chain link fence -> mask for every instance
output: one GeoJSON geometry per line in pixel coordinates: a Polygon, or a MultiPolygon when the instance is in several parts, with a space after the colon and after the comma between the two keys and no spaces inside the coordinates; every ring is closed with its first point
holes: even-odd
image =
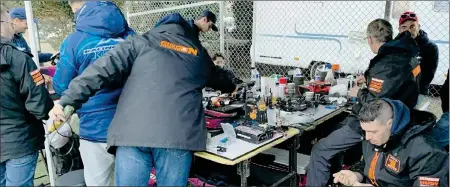
{"type": "Polygon", "coordinates": [[[438,45],[439,51],[439,64],[428,96],[423,100],[422,104],[430,102],[428,109],[437,115],[441,115],[439,92],[440,86],[445,80],[448,69],[449,55],[449,1],[330,1],[160,1],[156,2],[138,1],[127,1],[128,20],[132,28],[141,33],[149,31],[159,19],[168,14],[178,12],[186,19],[195,19],[207,8],[218,16],[217,27],[223,28],[223,32],[212,32],[201,35],[201,41],[210,54],[220,51],[220,43],[225,44],[221,52],[225,55],[228,67],[234,70],[235,74],[243,79],[250,79],[250,69],[253,62],[263,77],[275,73],[287,75],[290,70],[300,67],[304,75],[312,79],[325,64],[339,64],[342,72],[350,74],[365,70],[368,66],[370,60],[374,55],[364,39],[367,25],[373,20],[379,18],[389,19],[394,28],[394,35],[398,33],[398,19],[404,11],[411,10],[417,12],[420,22],[421,28],[427,32],[430,40],[438,45]]]}
{"type": "MultiPolygon", "coordinates": [[[[195,19],[199,17],[202,14],[203,10],[208,9],[218,15],[219,11],[219,3],[215,2],[205,1],[198,2],[200,1],[134,1],[130,2],[127,2],[127,6],[128,14],[127,14],[129,25],[139,33],[144,33],[148,31],[154,27],[157,22],[163,17],[169,14],[174,13],[180,13],[186,20],[195,19]]],[[[204,46],[208,51],[211,54],[219,51],[219,32],[208,32],[200,36],[200,40],[204,46]]],[[[216,25],[219,27],[219,19],[222,19],[217,15],[218,20],[216,25]]]]}

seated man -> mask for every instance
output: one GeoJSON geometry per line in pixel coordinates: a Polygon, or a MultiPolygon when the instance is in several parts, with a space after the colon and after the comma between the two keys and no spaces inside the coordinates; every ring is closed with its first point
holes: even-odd
{"type": "Polygon", "coordinates": [[[378,99],[370,102],[363,106],[359,114],[359,118],[361,127],[365,132],[365,141],[363,141],[363,159],[353,172],[348,170],[343,170],[333,175],[335,183],[341,183],[347,186],[440,186],[449,186],[448,180],[449,168],[449,160],[448,153],[442,150],[437,144],[429,132],[434,123],[435,118],[431,113],[413,110],[411,115],[407,106],[398,100],[378,99]],[[371,184],[363,184],[367,182],[371,184]]]}
{"type": "Polygon", "coordinates": [[[226,65],[225,59],[221,53],[215,53],[212,58],[213,61],[215,65],[221,68],[226,71],[226,75],[228,75],[228,78],[232,80],[234,84],[239,84],[243,83],[243,81],[237,77],[231,69],[223,67],[226,65]]]}
{"type": "MultiPolygon", "coordinates": [[[[358,78],[358,82],[365,84],[365,89],[358,86],[353,87],[350,91],[350,96],[357,97],[357,103],[353,106],[351,114],[337,125],[341,127],[334,131],[329,135],[315,144],[312,150],[307,175],[307,186],[324,186],[328,183],[332,173],[341,170],[337,168],[342,164],[335,164],[334,161],[340,161],[340,156],[346,151],[356,146],[360,147],[363,135],[358,118],[358,114],[362,106],[369,101],[379,98],[387,98],[399,100],[404,103],[411,109],[416,106],[419,93],[419,82],[421,74],[420,69],[420,63],[417,58],[419,49],[410,32],[406,31],[400,34],[394,39],[392,25],[387,21],[383,19],[376,19],[369,24],[366,31],[369,47],[376,56],[370,61],[368,68],[364,73],[364,76],[358,78]]],[[[357,154],[361,152],[353,152],[357,154]]]]}

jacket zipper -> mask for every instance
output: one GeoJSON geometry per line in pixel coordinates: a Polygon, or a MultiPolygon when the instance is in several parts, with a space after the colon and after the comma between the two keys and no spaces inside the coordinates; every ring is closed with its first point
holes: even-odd
{"type": "Polygon", "coordinates": [[[376,176],[375,178],[376,169],[378,164],[379,156],[380,158],[380,153],[377,151],[372,159],[370,163],[370,169],[369,167],[368,177],[371,183],[372,184],[376,186],[380,186],[376,183],[376,176]]]}

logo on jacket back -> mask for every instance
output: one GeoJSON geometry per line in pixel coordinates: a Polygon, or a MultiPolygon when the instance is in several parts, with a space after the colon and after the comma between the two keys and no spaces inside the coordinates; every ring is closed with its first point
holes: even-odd
{"type": "Polygon", "coordinates": [[[94,53],[94,57],[92,58],[96,59],[100,58],[102,56],[110,50],[114,48],[119,42],[124,41],[122,38],[111,38],[107,39],[103,39],[96,43],[96,47],[83,50],[83,55],[88,55],[94,53]]]}
{"type": "Polygon", "coordinates": [[[160,44],[161,47],[172,50],[179,52],[180,52],[192,55],[197,56],[198,52],[198,50],[193,48],[180,45],[176,44],[166,41],[161,41],[160,44]]]}

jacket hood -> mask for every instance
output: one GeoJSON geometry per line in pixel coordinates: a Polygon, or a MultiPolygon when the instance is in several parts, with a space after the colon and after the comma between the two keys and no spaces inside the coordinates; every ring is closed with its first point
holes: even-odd
{"type": "MultiPolygon", "coordinates": [[[[161,26],[165,25],[176,24],[180,26],[183,31],[179,31],[190,36],[191,37],[196,37],[196,40],[198,40],[198,36],[199,36],[198,28],[194,25],[194,21],[193,20],[187,21],[178,13],[174,13],[166,16],[159,20],[155,25],[155,29],[159,30],[157,29],[167,30],[168,28],[162,28],[161,26]]],[[[176,32],[178,31],[174,30],[173,29],[174,28],[170,28],[168,29],[172,29],[171,31],[176,32]]]]}
{"type": "Polygon", "coordinates": [[[161,19],[156,23],[155,28],[156,28],[162,25],[171,24],[176,24],[181,25],[184,29],[188,29],[191,30],[192,28],[190,24],[178,13],[174,13],[166,16],[161,19]]]}
{"type": "Polygon", "coordinates": [[[391,137],[393,137],[401,134],[406,128],[410,122],[410,111],[408,107],[400,101],[397,100],[383,99],[384,101],[388,102],[391,106],[393,110],[393,120],[391,130],[391,137]]]}
{"type": "Polygon", "coordinates": [[[11,45],[11,40],[9,40],[6,38],[2,36],[0,36],[0,43],[3,44],[11,45]]]}
{"type": "Polygon", "coordinates": [[[430,41],[426,32],[422,30],[421,31],[420,29],[419,34],[415,39],[415,40],[419,46],[420,47],[421,47],[428,44],[430,41]]]}
{"type": "Polygon", "coordinates": [[[113,3],[109,1],[87,1],[75,14],[76,30],[98,36],[106,38],[113,38],[122,36],[127,33],[131,30],[128,25],[126,21],[124,16],[118,7],[113,3]]]}
{"type": "Polygon", "coordinates": [[[436,122],[436,116],[433,114],[429,112],[416,110],[412,110],[411,113],[411,123],[404,134],[401,139],[401,143],[404,144],[410,139],[415,136],[419,134],[421,134],[425,131],[430,131],[436,122]]]}
{"type": "Polygon", "coordinates": [[[392,54],[403,53],[407,53],[412,55],[413,56],[417,56],[419,51],[419,48],[416,42],[411,36],[410,32],[405,31],[407,32],[400,33],[394,40],[387,42],[381,46],[378,52],[378,56],[383,56],[392,54]]]}
{"type": "MultiPolygon", "coordinates": [[[[7,61],[4,56],[3,54],[4,53],[0,54],[0,70],[3,71],[5,69],[9,68],[10,64],[9,65],[10,61],[7,61]]],[[[16,48],[15,47],[11,42],[11,40],[9,40],[6,38],[2,36],[0,36],[0,46],[7,45],[11,46],[12,48],[16,48]]]]}
{"type": "Polygon", "coordinates": [[[400,101],[387,99],[382,99],[390,104],[393,109],[393,121],[391,131],[391,136],[389,141],[392,147],[399,144],[405,144],[408,140],[417,135],[429,129],[435,124],[436,118],[433,114],[428,112],[416,110],[415,109],[411,110],[404,104],[400,101]]]}

